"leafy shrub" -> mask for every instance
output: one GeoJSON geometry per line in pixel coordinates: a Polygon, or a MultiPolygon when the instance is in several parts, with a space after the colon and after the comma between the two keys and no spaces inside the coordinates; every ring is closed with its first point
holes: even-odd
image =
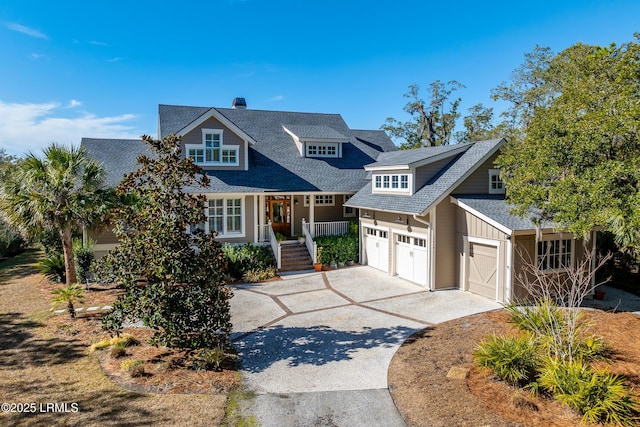
{"type": "Polygon", "coordinates": [[[91,269],[91,265],[94,259],[93,242],[90,241],[87,245],[83,245],[81,240],[75,240],[73,247],[75,263],[79,282],[84,283],[88,281],[91,269]]]}
{"type": "Polygon", "coordinates": [[[144,375],[145,373],[143,361],[139,360],[134,360],[130,359],[122,362],[121,365],[121,369],[127,371],[131,377],[139,377],[144,375]]]}
{"type": "Polygon", "coordinates": [[[540,386],[552,393],[557,400],[578,411],[583,417],[583,421],[594,423],[601,422],[622,425],[635,425],[640,407],[634,400],[629,389],[624,383],[622,377],[603,371],[594,371],[587,365],[580,361],[567,362],[550,360],[542,371],[539,380],[540,386]]]}
{"type": "Polygon", "coordinates": [[[509,337],[493,335],[480,342],[472,355],[481,366],[491,369],[497,377],[514,385],[518,385],[525,386],[535,382],[540,365],[540,359],[534,341],[531,336],[509,337]]]}
{"type": "Polygon", "coordinates": [[[42,246],[46,257],[62,254],[63,252],[62,242],[58,233],[58,232],[51,230],[42,230],[38,235],[36,239],[42,246]]]}
{"type": "Polygon", "coordinates": [[[40,261],[37,268],[48,280],[54,282],[61,283],[66,281],[66,275],[64,258],[62,254],[55,254],[47,257],[40,261]]]}
{"type": "Polygon", "coordinates": [[[20,253],[27,247],[28,243],[21,235],[11,230],[4,221],[0,220],[0,257],[11,257],[20,253]]]}
{"type": "Polygon", "coordinates": [[[251,270],[267,270],[268,267],[275,267],[270,247],[266,246],[257,245],[249,243],[238,246],[227,243],[225,243],[222,248],[227,264],[228,273],[237,279],[243,278],[246,273],[251,270]]]}
{"type": "Polygon", "coordinates": [[[250,283],[255,283],[263,281],[263,280],[267,280],[276,276],[276,270],[274,266],[270,266],[263,269],[252,269],[243,274],[243,281],[250,283]]]}
{"type": "Polygon", "coordinates": [[[326,264],[332,262],[341,263],[345,263],[349,261],[358,261],[358,236],[356,235],[346,234],[348,235],[334,236],[320,236],[315,239],[318,246],[318,253],[321,254],[321,263],[326,264]]]}

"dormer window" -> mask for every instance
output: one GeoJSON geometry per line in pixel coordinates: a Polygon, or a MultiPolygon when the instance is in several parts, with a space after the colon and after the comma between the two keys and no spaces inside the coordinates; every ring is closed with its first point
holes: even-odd
{"type": "Polygon", "coordinates": [[[500,171],[497,169],[489,169],[489,194],[505,194],[505,186],[503,181],[500,176],[500,171]]]}
{"type": "Polygon", "coordinates": [[[202,144],[185,144],[186,156],[192,159],[195,164],[202,165],[213,165],[238,166],[238,146],[224,146],[223,141],[223,130],[219,129],[202,129],[202,144]]]}
{"type": "Polygon", "coordinates": [[[373,186],[374,192],[397,192],[408,193],[410,190],[410,174],[375,174],[374,177],[373,186]]]}
{"type": "Polygon", "coordinates": [[[306,157],[330,157],[334,158],[338,157],[338,144],[330,144],[310,143],[306,143],[306,157]]]}

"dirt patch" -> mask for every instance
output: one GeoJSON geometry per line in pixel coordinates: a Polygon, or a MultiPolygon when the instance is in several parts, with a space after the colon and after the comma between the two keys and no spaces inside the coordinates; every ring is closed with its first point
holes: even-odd
{"type": "MultiPolygon", "coordinates": [[[[409,426],[536,426],[573,427],[580,424],[580,416],[564,406],[551,400],[533,396],[501,382],[485,371],[476,368],[471,354],[477,342],[489,334],[513,334],[512,326],[507,323],[508,315],[502,310],[472,316],[444,323],[416,333],[398,350],[390,365],[388,381],[392,397],[409,426]],[[446,378],[452,367],[470,370],[465,379],[446,378]]],[[[635,390],[640,390],[640,317],[627,313],[609,313],[587,309],[586,316],[594,324],[593,332],[603,338],[611,348],[613,355],[607,366],[611,372],[624,375],[635,390]]]]}

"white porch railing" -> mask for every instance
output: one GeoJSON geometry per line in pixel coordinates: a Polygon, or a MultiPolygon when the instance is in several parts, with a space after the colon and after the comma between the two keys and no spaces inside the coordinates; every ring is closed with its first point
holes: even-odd
{"type": "Polygon", "coordinates": [[[271,225],[271,221],[269,221],[268,225],[269,242],[271,246],[274,255],[276,259],[276,267],[278,270],[281,269],[281,246],[277,239],[275,234],[271,225]]]}
{"type": "Polygon", "coordinates": [[[314,265],[317,263],[317,245],[313,238],[313,237],[310,231],[310,224],[306,222],[304,218],[302,220],[302,228],[303,234],[305,241],[305,245],[312,259],[314,265]]]}
{"type": "Polygon", "coordinates": [[[258,241],[261,242],[269,242],[270,240],[269,230],[271,229],[271,225],[269,224],[262,224],[258,225],[258,241]]]}
{"type": "Polygon", "coordinates": [[[333,221],[331,222],[315,222],[314,227],[314,236],[339,235],[348,233],[350,221],[333,221]]]}

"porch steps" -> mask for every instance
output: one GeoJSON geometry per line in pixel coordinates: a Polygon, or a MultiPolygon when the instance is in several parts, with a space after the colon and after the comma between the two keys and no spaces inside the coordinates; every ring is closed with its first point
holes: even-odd
{"type": "Polygon", "coordinates": [[[281,244],[281,267],[280,271],[284,272],[291,271],[295,271],[312,270],[313,268],[312,260],[305,245],[298,243],[293,243],[289,244],[281,244]]]}

